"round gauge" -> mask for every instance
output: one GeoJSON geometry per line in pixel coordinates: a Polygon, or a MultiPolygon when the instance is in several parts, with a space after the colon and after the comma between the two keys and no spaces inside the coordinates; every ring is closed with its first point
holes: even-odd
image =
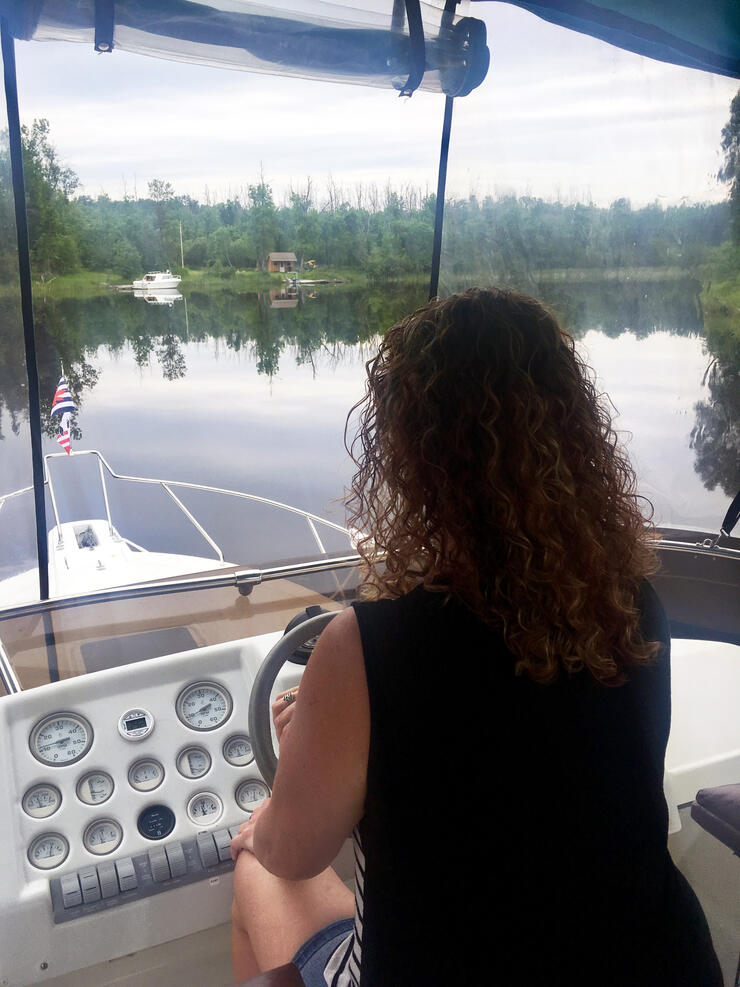
{"type": "Polygon", "coordinates": [[[145,758],[136,761],[130,768],[128,774],[128,779],[130,786],[139,791],[146,792],[156,789],[162,782],[164,778],[164,769],[159,762],[151,758],[145,758]]]}
{"type": "Polygon", "coordinates": [[[83,837],[83,844],[90,853],[97,855],[105,855],[114,851],[121,843],[123,836],[123,831],[121,827],[114,819],[101,819],[93,822],[85,829],[83,837]]]}
{"type": "Polygon", "coordinates": [[[223,806],[219,797],[212,793],[204,792],[197,794],[190,799],[187,806],[187,814],[192,821],[200,825],[209,825],[215,822],[221,815],[223,811],[223,806]]]}
{"type": "Polygon", "coordinates": [[[175,826],[175,815],[169,807],[161,804],[156,804],[148,807],[139,814],[137,821],[137,827],[140,834],[144,837],[151,840],[158,840],[166,838],[173,830],[175,826]]]}
{"type": "Polygon", "coordinates": [[[77,782],[76,791],[78,798],[83,802],[89,805],[98,805],[108,800],[114,791],[114,782],[110,775],[101,771],[94,771],[86,774],[77,782]]]}
{"type": "Polygon", "coordinates": [[[180,774],[187,778],[195,779],[201,777],[207,773],[212,765],[210,754],[203,748],[199,747],[189,747],[181,752],[177,759],[177,768],[180,774]]]}
{"type": "Polygon", "coordinates": [[[235,795],[237,804],[245,811],[251,813],[259,805],[269,797],[270,793],[268,787],[261,781],[254,779],[249,779],[240,783],[236,790],[235,795]]]}
{"type": "Polygon", "coordinates": [[[45,833],[36,838],[31,844],[28,850],[28,859],[33,866],[43,870],[52,869],[62,864],[69,854],[69,844],[63,835],[57,833],[45,833]]]}
{"type": "Polygon", "coordinates": [[[25,812],[31,817],[41,819],[52,815],[60,807],[62,799],[61,793],[55,786],[48,784],[39,784],[30,788],[23,797],[22,806],[25,812]]]}
{"type": "Polygon", "coordinates": [[[232,711],[232,698],[226,689],[212,682],[198,682],[189,686],[180,693],[176,706],[177,714],[183,723],[192,729],[202,731],[216,729],[227,721],[232,711]]]}
{"type": "Polygon", "coordinates": [[[46,717],[35,726],[31,734],[29,743],[32,754],[41,762],[48,765],[67,765],[79,761],[89,750],[92,743],[93,733],[90,725],[81,715],[65,713],[56,713],[46,717]]]}
{"type": "Polygon", "coordinates": [[[248,737],[243,734],[235,735],[227,739],[223,746],[223,755],[227,762],[235,766],[243,766],[251,762],[254,758],[252,746],[248,737]]]}
{"type": "Polygon", "coordinates": [[[154,719],[151,713],[144,709],[136,708],[127,711],[119,718],[118,727],[119,732],[124,739],[131,741],[139,741],[144,739],[149,736],[154,728],[154,719]]]}

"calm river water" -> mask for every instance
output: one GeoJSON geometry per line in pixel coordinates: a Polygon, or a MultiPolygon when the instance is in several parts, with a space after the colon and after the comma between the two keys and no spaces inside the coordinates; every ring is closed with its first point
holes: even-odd
{"type": "MultiPolygon", "coordinates": [[[[342,441],[346,412],[363,393],[364,363],[374,353],[379,333],[424,300],[424,289],[355,290],[326,286],[294,298],[236,293],[225,287],[207,292],[192,290],[168,306],[123,293],[87,300],[37,300],[42,398],[48,410],[62,361],[78,408],[73,449],[99,449],[118,473],[188,481],[241,490],[282,501],[342,522],[341,497],[353,470],[342,441]]],[[[731,436],[738,426],[727,417],[729,380],[705,336],[696,304],[697,283],[559,287],[548,300],[562,315],[617,412],[616,423],[638,473],[640,489],[653,503],[657,522],[717,530],[738,475],[731,436]]],[[[0,378],[0,495],[31,482],[20,331],[10,308],[0,322],[4,369],[0,378]]],[[[231,560],[252,563],[303,554],[311,548],[294,526],[264,512],[251,515],[240,507],[227,515],[197,495],[189,501],[231,560]]],[[[175,508],[159,490],[114,489],[111,494],[115,523],[127,537],[154,549],[206,554],[202,541],[175,517],[175,508]]],[[[33,554],[32,502],[27,496],[0,511],[0,576],[32,562],[33,554]]],[[[62,518],[76,505],[77,516],[101,516],[99,484],[89,462],[61,459],[52,462],[58,480],[62,518]]],[[[60,451],[48,428],[43,451],[60,451]]]]}

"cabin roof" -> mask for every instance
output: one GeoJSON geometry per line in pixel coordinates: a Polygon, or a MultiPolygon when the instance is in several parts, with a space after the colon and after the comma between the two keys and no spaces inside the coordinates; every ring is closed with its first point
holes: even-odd
{"type": "Polygon", "coordinates": [[[268,254],[268,260],[277,261],[291,261],[296,262],[297,258],[296,254],[292,252],[273,252],[268,254]]]}

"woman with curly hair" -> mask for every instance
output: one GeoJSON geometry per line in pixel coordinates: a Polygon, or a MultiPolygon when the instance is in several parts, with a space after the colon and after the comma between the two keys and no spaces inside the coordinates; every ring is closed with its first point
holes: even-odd
{"type": "Polygon", "coordinates": [[[237,979],[292,959],[308,987],[450,987],[494,984],[503,987],[722,987],[720,971],[700,904],[668,856],[663,764],[670,723],[669,631],[663,610],[647,579],[657,561],[635,492],[635,478],[573,341],[539,302],[508,290],[475,289],[431,302],[390,329],[371,363],[352,454],[357,467],[348,504],[364,561],[364,599],[338,615],[321,635],[293,704],[279,700],[273,708],[281,755],[272,798],[243,827],[231,847],[236,858],[233,951],[237,979]],[[356,894],[350,893],[328,865],[351,833],[356,857],[356,894]]]}

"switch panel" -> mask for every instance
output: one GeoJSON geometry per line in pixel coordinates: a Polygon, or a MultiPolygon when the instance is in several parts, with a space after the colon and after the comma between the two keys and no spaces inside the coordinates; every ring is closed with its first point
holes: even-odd
{"type": "Polygon", "coordinates": [[[174,841],[164,846],[151,849],[146,853],[105,862],[50,880],[50,885],[54,922],[58,924],[160,893],[216,875],[228,873],[235,867],[230,855],[230,831],[224,829],[213,832],[201,832],[192,840],[174,841]]]}

